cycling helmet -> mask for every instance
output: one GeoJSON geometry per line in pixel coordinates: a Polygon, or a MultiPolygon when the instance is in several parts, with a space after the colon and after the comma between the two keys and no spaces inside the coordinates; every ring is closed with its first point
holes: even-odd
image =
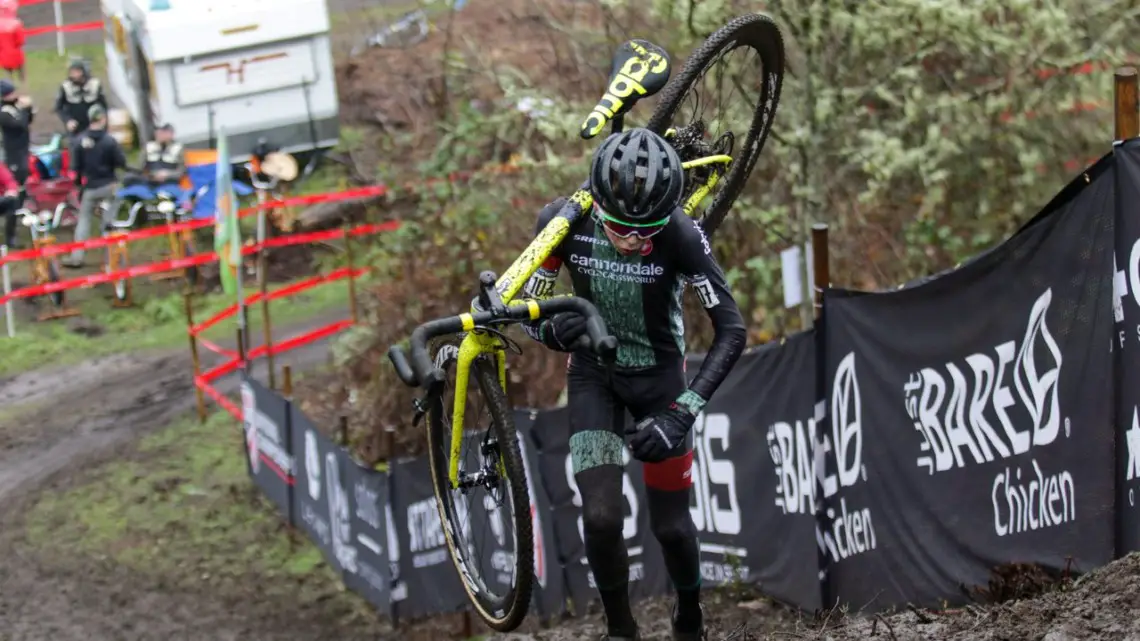
{"type": "Polygon", "coordinates": [[[591,190],[596,204],[608,218],[634,226],[647,226],[663,224],[678,205],[683,191],[683,173],[679,156],[670,144],[657,134],[645,128],[634,128],[624,132],[610,135],[598,148],[593,157],[591,171],[591,190]]]}

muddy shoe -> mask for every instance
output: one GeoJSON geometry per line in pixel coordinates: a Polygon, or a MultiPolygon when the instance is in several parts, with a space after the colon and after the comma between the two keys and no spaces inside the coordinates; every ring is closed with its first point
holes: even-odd
{"type": "Polygon", "coordinates": [[[704,609],[703,604],[700,606],[701,616],[701,620],[698,626],[698,631],[681,631],[676,628],[677,618],[677,606],[674,604],[671,618],[673,623],[673,641],[707,641],[707,636],[704,629],[703,620],[704,609]]]}

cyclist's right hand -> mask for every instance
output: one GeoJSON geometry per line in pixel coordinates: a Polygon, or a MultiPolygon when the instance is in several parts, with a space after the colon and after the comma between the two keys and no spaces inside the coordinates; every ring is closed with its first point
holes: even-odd
{"type": "Polygon", "coordinates": [[[586,323],[586,317],[574,312],[562,312],[543,321],[541,329],[541,339],[544,345],[555,350],[565,352],[572,352],[579,346],[578,341],[587,334],[586,323]]]}

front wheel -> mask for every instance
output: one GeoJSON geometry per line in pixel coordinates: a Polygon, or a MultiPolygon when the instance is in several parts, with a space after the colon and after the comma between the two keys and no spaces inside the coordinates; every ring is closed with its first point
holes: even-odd
{"type": "Polygon", "coordinates": [[[666,135],[684,162],[715,155],[727,155],[733,158],[726,170],[723,164],[712,164],[687,170],[684,199],[697,205],[688,213],[697,217],[705,233],[711,236],[722,222],[742,190],[760,155],[772,126],[781,92],[785,59],[782,36],[774,20],[762,14],[749,14],[734,19],[713,33],[687,60],[683,69],[665,88],[647,127],[659,134],[666,135]],[[712,179],[716,172],[715,185],[701,194],[695,194],[712,179]],[[702,213],[697,210],[698,202],[708,204],[702,213]]]}
{"type": "Polygon", "coordinates": [[[478,356],[473,365],[466,399],[465,426],[459,457],[460,488],[453,488],[449,475],[458,342],[455,338],[438,341],[432,351],[436,365],[448,373],[443,393],[428,403],[428,447],[433,486],[448,548],[470,602],[484,622],[495,631],[508,632],[517,628],[526,617],[534,589],[534,541],[528,489],[517,434],[510,406],[500,382],[494,355],[478,356]]]}

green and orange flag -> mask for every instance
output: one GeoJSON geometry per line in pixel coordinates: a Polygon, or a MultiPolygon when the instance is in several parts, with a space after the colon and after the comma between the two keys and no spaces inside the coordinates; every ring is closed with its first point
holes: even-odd
{"type": "Polygon", "coordinates": [[[215,247],[219,260],[220,278],[223,290],[228,295],[238,295],[240,290],[241,244],[237,203],[232,182],[232,173],[226,135],[224,129],[220,129],[218,143],[215,186],[215,247]]]}

